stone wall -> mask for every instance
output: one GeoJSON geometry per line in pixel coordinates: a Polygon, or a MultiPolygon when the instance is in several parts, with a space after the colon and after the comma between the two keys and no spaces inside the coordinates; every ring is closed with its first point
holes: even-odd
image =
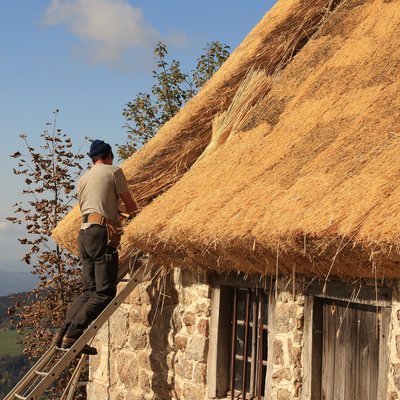
{"type": "Polygon", "coordinates": [[[273,362],[272,373],[272,386],[270,394],[270,399],[287,400],[299,398],[301,394],[302,377],[303,373],[302,364],[303,331],[304,307],[304,296],[296,290],[287,291],[287,279],[280,279],[278,282],[278,294],[274,302],[274,317],[272,347],[273,362]]]}
{"type": "Polygon", "coordinates": [[[206,360],[207,356],[210,308],[210,288],[204,275],[176,270],[169,272],[155,284],[143,283],[139,285],[100,331],[93,344],[98,348],[99,355],[91,358],[90,376],[91,382],[88,387],[88,399],[138,400],[161,399],[203,400],[206,396],[206,360]]]}
{"type": "Polygon", "coordinates": [[[388,388],[388,400],[396,400],[400,399],[400,281],[395,286],[393,290],[392,307],[389,340],[389,365],[388,388]]]}
{"type": "MultiPolygon", "coordinates": [[[[187,271],[174,270],[165,275],[157,284],[144,283],[137,287],[97,336],[94,345],[99,349],[99,355],[91,358],[91,382],[88,389],[88,400],[144,400],[151,399],[208,400],[207,385],[207,359],[209,347],[216,344],[209,342],[211,293],[211,287],[205,275],[187,271]]],[[[298,287],[294,288],[288,279],[278,279],[278,294],[272,295],[270,349],[270,366],[268,370],[269,389],[268,400],[310,399],[304,365],[311,358],[306,356],[304,343],[307,339],[304,329],[305,296],[303,282],[297,281],[298,287]]],[[[400,283],[393,289],[393,302],[388,345],[389,355],[388,390],[387,400],[400,400],[400,283]]]]}

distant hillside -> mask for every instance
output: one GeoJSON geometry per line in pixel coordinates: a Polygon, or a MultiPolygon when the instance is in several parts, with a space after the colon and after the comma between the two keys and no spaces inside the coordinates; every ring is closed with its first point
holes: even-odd
{"type": "Polygon", "coordinates": [[[15,385],[25,374],[32,365],[33,363],[25,358],[22,354],[17,356],[10,356],[6,354],[0,354],[0,398],[3,398],[15,385]]]}
{"type": "Polygon", "coordinates": [[[0,329],[9,329],[9,322],[7,314],[7,310],[10,305],[14,303],[13,302],[10,298],[9,296],[1,296],[0,299],[0,329]]]}
{"type": "Polygon", "coordinates": [[[8,270],[4,270],[0,268],[1,277],[0,284],[0,296],[5,296],[10,294],[15,293],[23,292],[32,290],[35,286],[38,278],[31,274],[29,270],[24,271],[18,270],[13,271],[8,270]]]}
{"type": "MultiPolygon", "coordinates": [[[[15,302],[9,296],[0,296],[0,379],[0,398],[3,398],[22,377],[33,363],[27,360],[21,353],[22,351],[22,344],[20,343],[23,337],[18,337],[17,332],[8,330],[10,327],[7,312],[8,307],[15,302]],[[6,346],[7,352],[3,351],[6,346]]],[[[24,293],[19,294],[24,295],[24,293]]]]}
{"type": "Polygon", "coordinates": [[[6,296],[0,296],[0,330],[8,330],[10,329],[9,318],[7,314],[7,311],[8,307],[14,304],[16,300],[13,299],[13,297],[17,297],[22,299],[26,299],[27,297],[27,293],[25,292],[20,292],[18,293],[6,296]]]}

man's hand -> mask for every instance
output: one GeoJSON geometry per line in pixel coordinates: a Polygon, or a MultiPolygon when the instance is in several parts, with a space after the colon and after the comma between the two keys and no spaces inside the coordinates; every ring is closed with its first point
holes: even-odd
{"type": "Polygon", "coordinates": [[[120,194],[121,200],[122,200],[124,204],[126,209],[126,213],[130,216],[132,215],[132,218],[139,212],[137,204],[133,198],[131,196],[129,192],[125,192],[120,194]]]}
{"type": "Polygon", "coordinates": [[[130,214],[126,213],[123,212],[119,210],[118,213],[119,215],[128,220],[132,220],[137,214],[137,212],[131,213],[130,214]]]}

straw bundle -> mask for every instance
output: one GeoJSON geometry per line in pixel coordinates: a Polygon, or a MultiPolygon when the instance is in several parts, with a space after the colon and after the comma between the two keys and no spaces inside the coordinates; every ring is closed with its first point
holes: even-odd
{"type": "Polygon", "coordinates": [[[194,165],[217,148],[223,144],[233,135],[240,131],[247,118],[255,108],[258,103],[262,100],[269,89],[272,78],[263,71],[255,71],[251,70],[246,76],[240,85],[231,103],[226,111],[215,116],[212,123],[212,135],[210,143],[199,157],[194,165]]]}

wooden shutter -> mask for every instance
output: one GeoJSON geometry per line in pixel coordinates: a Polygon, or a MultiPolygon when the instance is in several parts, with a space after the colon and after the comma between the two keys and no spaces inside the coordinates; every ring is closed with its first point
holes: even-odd
{"type": "Polygon", "coordinates": [[[380,308],[372,306],[336,301],[324,301],[323,308],[322,363],[322,400],[376,400],[378,391],[379,351],[380,335],[380,308]]]}

